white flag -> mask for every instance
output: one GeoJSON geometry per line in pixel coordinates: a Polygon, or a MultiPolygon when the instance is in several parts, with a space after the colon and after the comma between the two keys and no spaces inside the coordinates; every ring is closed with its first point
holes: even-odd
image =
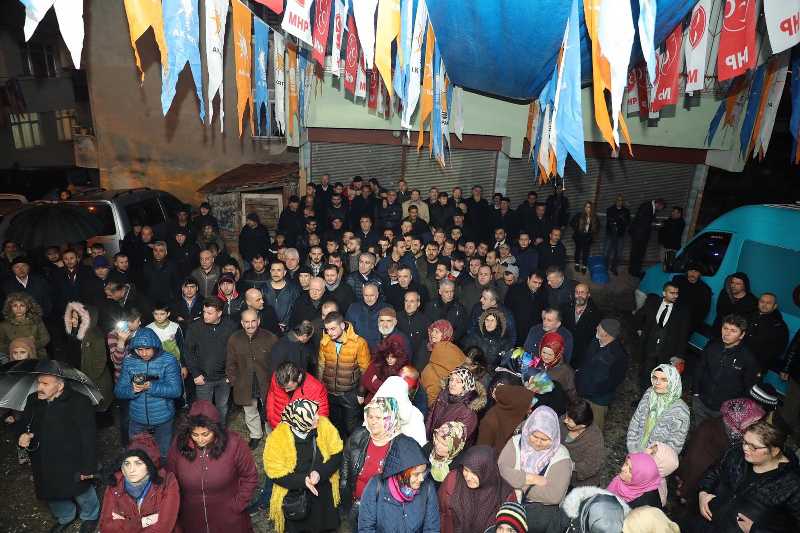
{"type": "Polygon", "coordinates": [[[365,62],[365,69],[372,70],[373,66],[375,46],[375,17],[378,0],[353,0],[353,5],[354,17],[357,29],[359,40],[361,44],[365,62]]]}
{"type": "Polygon", "coordinates": [[[770,43],[773,53],[777,54],[794,46],[800,43],[800,0],[764,0],[764,12],[770,43]]]}
{"type": "Polygon", "coordinates": [[[303,73],[304,94],[303,107],[303,114],[304,120],[307,120],[308,115],[313,92],[312,84],[314,79],[314,61],[307,61],[306,64],[305,73],[303,73]]]}
{"type": "Polygon", "coordinates": [[[313,40],[311,30],[311,19],[310,12],[312,0],[287,0],[285,10],[281,24],[281,28],[287,33],[296,37],[313,48],[313,40]]]}
{"type": "Polygon", "coordinates": [[[549,175],[550,171],[550,138],[551,116],[551,105],[548,103],[545,108],[544,118],[542,122],[542,132],[538,155],[538,164],[544,169],[545,173],[549,175]]]}
{"type": "Polygon", "coordinates": [[[709,31],[708,25],[711,8],[711,0],[700,0],[693,9],[690,23],[687,29],[687,34],[684,40],[684,52],[686,68],[686,80],[685,91],[690,94],[704,88],[709,31]]]}
{"type": "Polygon", "coordinates": [[[26,42],[31,38],[39,24],[51,7],[55,6],[56,17],[58,22],[61,35],[70,53],[75,68],[80,68],[84,37],[83,0],[24,0],[26,15],[24,27],[24,36],[26,42]]]}
{"type": "Polygon", "coordinates": [[[335,76],[339,77],[342,66],[341,51],[342,42],[346,24],[346,20],[348,9],[348,4],[347,0],[335,0],[334,11],[333,38],[331,52],[331,73],[335,76]]]}
{"type": "Polygon", "coordinates": [[[356,86],[354,95],[354,99],[360,98],[365,99],[367,95],[367,78],[366,71],[364,65],[364,60],[363,55],[358,63],[358,66],[356,80],[356,86]]]}
{"type": "Polygon", "coordinates": [[[213,114],[214,110],[212,102],[214,96],[218,91],[220,99],[220,131],[224,131],[224,60],[223,55],[226,23],[229,4],[228,0],[205,0],[205,22],[206,60],[208,75],[207,93],[209,124],[213,121],[213,114]]]}
{"type": "Polygon", "coordinates": [[[452,92],[451,112],[452,116],[451,118],[453,126],[453,131],[459,141],[463,141],[464,120],[463,115],[463,90],[461,87],[455,86],[452,92]]]}
{"type": "Polygon", "coordinates": [[[613,120],[613,136],[615,143],[619,144],[618,122],[626,86],[628,69],[635,31],[633,24],[630,1],[603,0],[598,21],[598,38],[602,55],[608,60],[610,68],[611,115],[613,120]]]}
{"type": "Polygon", "coordinates": [[[411,130],[411,118],[417,106],[421,90],[421,73],[422,61],[421,52],[425,41],[428,18],[427,6],[424,0],[419,0],[415,21],[410,59],[409,73],[407,82],[408,86],[407,100],[403,109],[401,120],[401,127],[407,130],[411,130]]]}
{"type": "Polygon", "coordinates": [[[786,81],[790,56],[790,52],[787,51],[779,55],[777,59],[778,63],[774,76],[774,80],[769,92],[761,120],[760,127],[756,141],[753,156],[754,158],[758,154],[766,154],[771,137],[776,117],[777,112],[781,99],[786,81]]]}
{"type": "Polygon", "coordinates": [[[657,4],[656,0],[639,0],[640,9],[638,23],[640,43],[644,58],[646,62],[649,78],[654,84],[656,76],[656,56],[654,38],[655,23],[657,11],[657,4]]]}
{"type": "Polygon", "coordinates": [[[282,135],[285,131],[286,120],[285,113],[285,91],[286,87],[285,78],[285,43],[283,35],[277,31],[273,31],[273,47],[274,59],[273,63],[274,75],[274,88],[275,120],[276,124],[282,135]]]}

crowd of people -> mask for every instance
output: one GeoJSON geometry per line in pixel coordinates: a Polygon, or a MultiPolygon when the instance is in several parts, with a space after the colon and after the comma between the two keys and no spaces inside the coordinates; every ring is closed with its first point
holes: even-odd
{"type": "MultiPolygon", "coordinates": [[[[30,463],[37,497],[47,503],[60,533],[80,518],[82,531],[252,532],[251,513],[265,512],[277,532],[335,532],[343,519],[357,532],[648,533],[687,532],[786,532],[800,529],[800,472],[796,455],[786,447],[787,431],[796,431],[800,339],[790,341],[774,294],[752,295],[745,272],[731,275],[718,299],[711,341],[698,356],[688,351],[688,336],[702,327],[712,299],[698,264],[669,282],[627,321],[603,313],[585,280],[589,251],[601,228],[594,204],[588,202],[572,216],[563,190],[540,202],[534,191],[515,210],[501,194],[487,202],[477,185],[467,198],[459,187],[450,194],[432,187],[426,199],[401,180],[397,190],[384,190],[376,179],[333,184],[325,175],[301,197],[291,196],[272,236],[255,213],[248,214],[235,250],[229,250],[207,203],[193,219],[188,205],[164,228],[136,223],[112,258],[101,244],[76,243],[25,253],[13,242],[4,243],[0,264],[4,302],[0,336],[9,361],[51,358],[83,371],[103,394],[96,406],[60,373],[41,374],[23,412],[6,412],[3,419],[16,431],[20,463],[30,463]],[[610,457],[603,432],[609,410],[632,362],[621,336],[628,323],[633,325],[641,393],[627,431],[627,454],[610,483],[603,476],[610,457]],[[122,451],[107,469],[97,470],[96,429],[117,424],[122,451]],[[791,383],[784,410],[775,413],[778,396],[761,378],[772,370],[791,383]],[[571,229],[576,246],[570,270],[562,235],[571,229]],[[247,435],[229,429],[240,407],[247,435]],[[252,455],[262,446],[263,477],[252,455]],[[106,483],[101,503],[94,482],[106,483]]],[[[642,204],[632,218],[620,196],[607,210],[604,249],[612,274],[617,274],[623,240],[631,235],[630,273],[639,274],[655,217],[665,204],[659,198],[642,204]]],[[[679,248],[684,223],[677,206],[658,234],[667,254],[679,248]]]]}

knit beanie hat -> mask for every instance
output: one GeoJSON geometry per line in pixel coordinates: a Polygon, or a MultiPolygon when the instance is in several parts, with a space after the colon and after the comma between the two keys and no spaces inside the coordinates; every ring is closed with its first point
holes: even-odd
{"type": "Polygon", "coordinates": [[[621,330],[621,325],[619,321],[615,319],[611,318],[605,318],[600,323],[601,328],[610,336],[615,338],[619,337],[621,330]]]}
{"type": "Polygon", "coordinates": [[[496,515],[495,526],[503,524],[510,526],[516,533],[527,533],[528,529],[526,510],[522,505],[516,502],[505,502],[500,507],[496,515]]]}

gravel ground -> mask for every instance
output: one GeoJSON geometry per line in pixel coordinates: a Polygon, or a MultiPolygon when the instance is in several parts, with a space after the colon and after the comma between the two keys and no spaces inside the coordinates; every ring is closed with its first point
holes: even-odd
{"type": "MultiPolygon", "coordinates": [[[[34,497],[32,477],[29,467],[17,465],[15,443],[9,428],[3,427],[0,431],[0,472],[3,480],[0,486],[0,532],[47,532],[53,524],[48,508],[34,497]]],[[[632,401],[640,399],[634,377],[637,371],[637,364],[632,360],[626,378],[609,410],[605,431],[605,439],[610,452],[604,473],[606,483],[616,474],[626,455],[625,439],[628,423],[633,411],[632,401]]],[[[622,273],[606,286],[591,285],[592,294],[607,316],[618,317],[625,327],[623,339],[631,354],[635,353],[635,344],[631,344],[632,333],[629,327],[629,317],[634,305],[633,296],[636,281],[622,273]]],[[[98,459],[105,462],[112,460],[120,450],[117,429],[113,427],[98,431],[98,459]]],[[[241,410],[236,410],[231,413],[230,427],[247,438],[241,410]]],[[[263,512],[253,517],[255,531],[260,533],[272,531],[263,512]]],[[[262,457],[263,444],[253,453],[263,479],[262,457]]],[[[350,532],[344,524],[339,531],[350,532]]],[[[77,532],[80,528],[76,524],[71,531],[77,532]]],[[[576,275],[583,281],[585,276],[576,275]]]]}

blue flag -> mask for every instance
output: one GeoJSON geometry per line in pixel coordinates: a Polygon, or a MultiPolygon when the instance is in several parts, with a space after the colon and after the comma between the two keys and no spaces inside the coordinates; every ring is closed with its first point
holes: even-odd
{"type": "Polygon", "coordinates": [[[298,52],[297,57],[298,61],[297,66],[297,77],[296,75],[298,91],[298,123],[301,127],[304,123],[305,96],[305,83],[306,67],[308,62],[307,53],[305,48],[298,47],[298,52]]]}
{"type": "Polygon", "coordinates": [[[254,62],[253,71],[254,93],[254,110],[256,131],[260,133],[264,131],[267,136],[270,134],[270,116],[269,95],[267,75],[269,52],[269,26],[258,17],[254,17],[254,39],[253,56],[254,62]],[[265,105],[265,121],[261,125],[261,117],[262,105],[265,105]]]}
{"type": "Polygon", "coordinates": [[[766,62],[756,69],[750,88],[748,99],[747,106],[740,133],[740,153],[745,156],[752,135],[757,113],[759,108],[767,64],[766,62]]]}
{"type": "Polygon", "coordinates": [[[395,73],[392,81],[395,95],[405,105],[407,98],[407,84],[410,68],[411,49],[414,26],[414,13],[416,8],[417,0],[400,0],[401,26],[397,49],[397,59],[395,63],[395,73]]]}
{"type": "Polygon", "coordinates": [[[176,84],[180,74],[188,61],[195,85],[200,108],[200,118],[203,122],[205,118],[205,110],[202,89],[202,75],[199,42],[199,21],[197,0],[163,0],[163,18],[168,60],[166,65],[162,65],[162,113],[166,115],[174,98],[176,91],[176,84]]]}
{"type": "Polygon", "coordinates": [[[558,113],[556,119],[557,134],[555,151],[557,162],[558,174],[563,177],[567,153],[569,153],[582,170],[586,173],[586,162],[584,150],[584,137],[581,100],[581,65],[578,0],[573,0],[570,17],[568,20],[566,45],[563,57],[561,86],[556,89],[560,91],[558,113]]]}
{"type": "MultiPolygon", "coordinates": [[[[792,107],[790,121],[790,130],[796,145],[798,141],[798,135],[800,135],[800,76],[793,75],[796,72],[800,73],[800,47],[795,47],[792,51],[791,65],[790,68],[792,73],[791,90],[792,107]]],[[[790,154],[791,159],[794,160],[794,149],[790,154]]]]}
{"type": "Polygon", "coordinates": [[[443,78],[443,74],[441,71],[441,56],[437,42],[434,47],[433,62],[433,106],[430,119],[431,127],[431,138],[433,155],[441,166],[445,166],[442,141],[441,106],[441,94],[443,78]]]}

